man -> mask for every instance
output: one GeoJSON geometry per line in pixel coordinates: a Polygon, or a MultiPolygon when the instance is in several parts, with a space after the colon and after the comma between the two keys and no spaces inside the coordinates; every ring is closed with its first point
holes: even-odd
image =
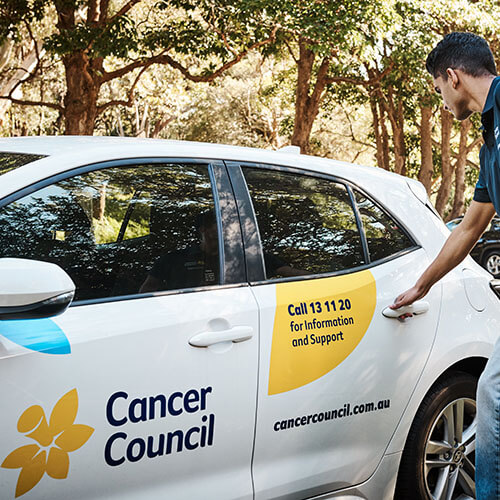
{"type": "MultiPolygon", "coordinates": [[[[423,297],[436,282],[462,261],[473,247],[491,220],[495,212],[500,213],[500,79],[497,75],[493,56],[487,42],[475,34],[454,32],[444,37],[429,54],[426,63],[426,68],[433,78],[435,90],[442,96],[445,108],[459,120],[464,120],[474,112],[481,112],[484,142],[480,154],[480,173],[472,202],[461,223],[451,234],[438,255],[425,271],[414,286],[397,297],[391,308],[396,309],[410,304],[423,297]]],[[[500,343],[497,342],[493,353],[479,381],[477,398],[478,402],[478,420],[476,446],[476,493],[479,500],[500,500],[500,343]]]]}
{"type": "Polygon", "coordinates": [[[214,210],[209,210],[198,215],[194,223],[197,234],[200,242],[187,248],[174,251],[160,257],[153,265],[139,291],[141,293],[163,290],[167,290],[198,287],[219,284],[219,254],[217,225],[214,210]]]}
{"type": "MultiPolygon", "coordinates": [[[[140,288],[139,293],[214,285],[219,284],[219,247],[217,223],[214,211],[210,210],[200,213],[196,218],[194,224],[200,242],[187,248],[176,250],[164,255],[157,259],[140,288]]],[[[264,258],[268,277],[287,276],[298,276],[310,273],[292,267],[274,255],[265,253],[264,258]]]]}

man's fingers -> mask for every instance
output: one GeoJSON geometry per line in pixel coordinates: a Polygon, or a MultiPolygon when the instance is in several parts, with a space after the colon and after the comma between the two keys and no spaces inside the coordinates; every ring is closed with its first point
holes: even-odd
{"type": "Polygon", "coordinates": [[[397,309],[403,306],[404,305],[406,305],[404,300],[405,298],[405,294],[402,294],[396,298],[393,304],[389,306],[392,309],[397,309]]]}

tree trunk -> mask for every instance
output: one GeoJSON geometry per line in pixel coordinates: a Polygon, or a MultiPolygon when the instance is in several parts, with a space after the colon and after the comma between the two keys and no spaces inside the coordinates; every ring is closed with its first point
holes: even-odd
{"type": "Polygon", "coordinates": [[[455,193],[453,207],[448,219],[455,218],[463,214],[464,209],[465,187],[465,170],[467,159],[467,155],[468,151],[467,144],[468,135],[472,125],[470,119],[461,122],[460,127],[460,138],[458,156],[455,168],[455,193]]]}
{"type": "Polygon", "coordinates": [[[406,148],[404,130],[404,110],[402,101],[399,101],[396,110],[396,126],[393,130],[393,138],[395,154],[395,172],[402,175],[406,175],[406,148]]]}
{"type": "Polygon", "coordinates": [[[64,99],[64,103],[65,135],[92,135],[97,114],[97,100],[101,84],[100,79],[96,74],[87,55],[83,52],[78,52],[73,54],[63,57],[63,61],[65,68],[67,90],[64,99]]]}
{"type": "Polygon", "coordinates": [[[381,131],[380,123],[383,118],[379,112],[377,101],[375,96],[371,94],[370,99],[370,104],[372,115],[372,125],[374,133],[376,146],[376,156],[377,166],[380,168],[387,169],[384,160],[384,148],[383,139],[381,131]]]}
{"type": "MultiPolygon", "coordinates": [[[[102,84],[103,62],[102,58],[90,60],[86,51],[71,52],[61,58],[65,67],[66,87],[66,93],[64,97],[64,106],[63,115],[65,123],[65,135],[92,135],[97,114],[97,101],[100,88],[102,84]]],[[[77,11],[75,2],[61,2],[55,2],[58,18],[57,27],[61,33],[74,30],[76,23],[77,11]]],[[[93,2],[89,11],[89,22],[93,23],[97,14],[96,7],[93,2]]]]}
{"type": "Polygon", "coordinates": [[[381,91],[379,94],[383,107],[391,124],[393,142],[395,157],[395,172],[402,175],[406,175],[406,149],[404,131],[404,109],[403,104],[400,100],[396,105],[392,87],[389,87],[388,93],[384,96],[381,91]]]}
{"type": "Polygon", "coordinates": [[[329,58],[324,58],[320,65],[312,93],[310,93],[311,81],[315,56],[314,52],[307,46],[307,42],[303,39],[299,39],[298,77],[296,91],[294,128],[291,143],[301,148],[301,152],[305,153],[309,153],[309,146],[310,136],[314,122],[317,116],[324,90],[326,86],[326,78],[329,66],[329,58]]]}
{"type": "Polygon", "coordinates": [[[424,186],[428,194],[430,193],[432,185],[433,163],[432,140],[432,126],[431,122],[432,114],[432,107],[423,105],[421,109],[420,138],[421,163],[421,167],[419,172],[418,179],[424,186]]]}
{"type": "Polygon", "coordinates": [[[99,189],[99,195],[93,199],[92,212],[92,216],[100,222],[104,221],[104,217],[106,208],[106,184],[102,184],[99,189]]]}
{"type": "Polygon", "coordinates": [[[379,102],[380,115],[380,119],[382,138],[383,161],[384,169],[388,171],[390,170],[390,161],[389,140],[389,134],[387,128],[386,120],[385,118],[385,114],[379,102]]]}
{"type": "Polygon", "coordinates": [[[451,147],[450,143],[453,120],[453,115],[443,108],[441,110],[441,152],[442,174],[442,178],[436,202],[436,209],[441,216],[443,216],[449,198],[453,177],[453,170],[451,162],[451,147]]]}
{"type": "MultiPolygon", "coordinates": [[[[37,49],[41,58],[45,53],[41,43],[38,43],[37,47],[33,47],[23,59],[20,64],[17,70],[7,79],[0,78],[0,95],[5,96],[9,95],[10,93],[19,82],[27,79],[37,63],[37,49]]],[[[2,99],[0,102],[0,124],[2,123],[4,115],[9,108],[11,104],[10,100],[6,99],[2,99]]],[[[4,49],[0,51],[0,73],[8,61],[8,51],[7,53],[4,45],[4,49]]],[[[15,97],[17,92],[22,93],[19,86],[13,93],[15,97]]]]}

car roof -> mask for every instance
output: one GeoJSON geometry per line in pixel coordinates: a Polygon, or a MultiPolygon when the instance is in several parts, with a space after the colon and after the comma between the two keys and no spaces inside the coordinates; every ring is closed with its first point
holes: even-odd
{"type": "Polygon", "coordinates": [[[214,159],[241,161],[297,167],[312,171],[326,173],[363,185],[372,181],[387,182],[390,178],[394,187],[398,184],[406,189],[406,178],[378,168],[356,165],[351,163],[318,157],[299,154],[287,151],[277,151],[235,146],[196,142],[118,137],[86,136],[35,136],[33,137],[0,138],[0,152],[46,155],[46,157],[29,163],[2,175],[0,185],[0,198],[21,188],[28,182],[33,183],[80,166],[106,161],[136,158],[160,157],[175,158],[214,159]]]}

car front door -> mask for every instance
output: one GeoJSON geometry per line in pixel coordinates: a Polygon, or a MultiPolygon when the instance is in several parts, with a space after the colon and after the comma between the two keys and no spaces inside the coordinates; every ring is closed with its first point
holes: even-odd
{"type": "Polygon", "coordinates": [[[411,287],[429,262],[426,254],[400,225],[366,195],[342,182],[320,175],[307,175],[297,170],[254,165],[240,167],[232,163],[231,175],[240,203],[240,214],[244,218],[245,238],[252,289],[259,304],[261,333],[258,411],[253,469],[256,498],[304,498],[361,483],[374,472],[381,459],[425,364],[434,338],[440,303],[440,287],[433,289],[426,299],[429,306],[426,313],[403,322],[383,316],[382,312],[401,290],[411,287]],[[245,201],[244,194],[247,187],[252,198],[245,201]]]}
{"type": "Polygon", "coordinates": [[[1,426],[4,435],[0,444],[0,498],[107,498],[133,499],[182,498],[252,499],[253,495],[250,469],[255,422],[258,352],[258,313],[255,298],[244,281],[242,244],[237,214],[223,164],[211,163],[155,161],[132,161],[93,166],[19,194],[0,208],[0,257],[21,257],[55,262],[65,269],[77,285],[76,301],[63,315],[49,319],[0,321],[1,426]]]}

